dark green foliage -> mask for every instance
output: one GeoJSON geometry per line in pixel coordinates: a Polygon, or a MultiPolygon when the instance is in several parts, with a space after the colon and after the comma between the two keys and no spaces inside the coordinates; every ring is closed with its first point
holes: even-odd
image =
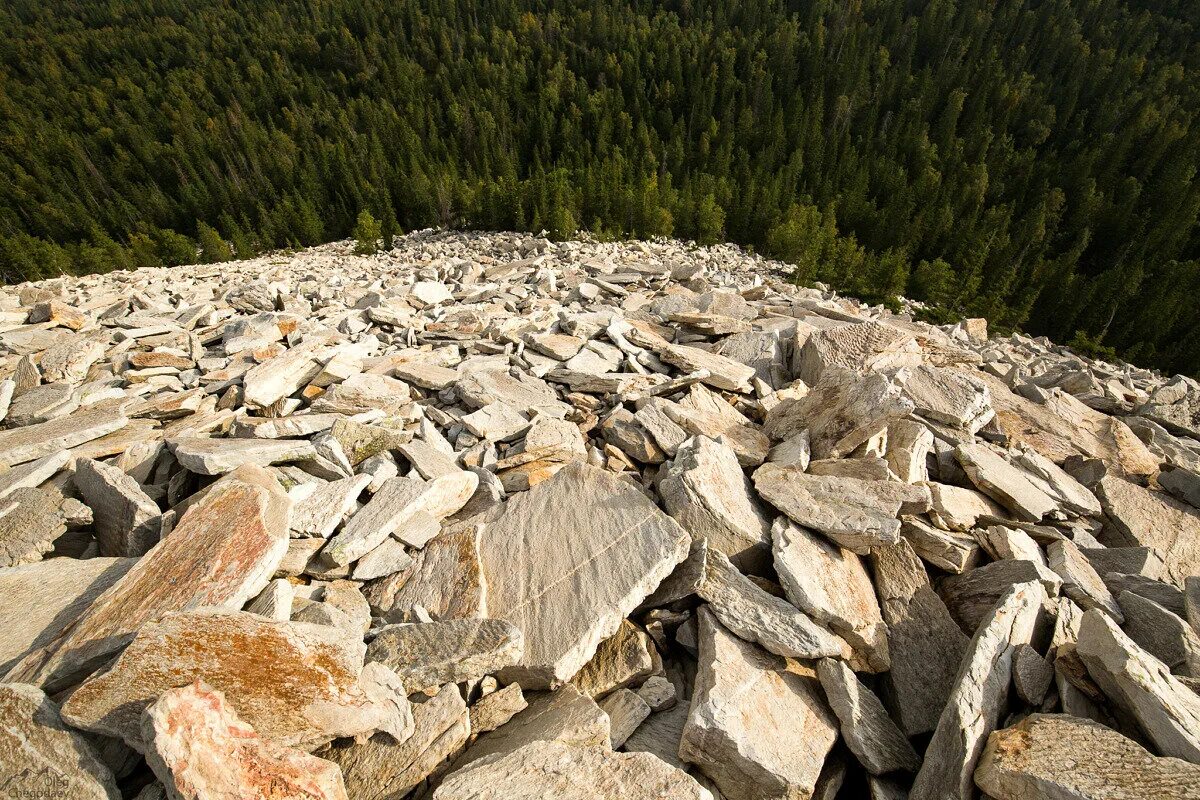
{"type": "Polygon", "coordinates": [[[202,263],[217,263],[232,260],[233,254],[230,246],[215,229],[203,222],[197,222],[197,234],[200,250],[200,259],[202,263]]]}
{"type": "Polygon", "coordinates": [[[355,241],[354,253],[362,255],[373,254],[379,250],[379,243],[382,236],[382,226],[366,209],[359,212],[352,235],[355,241]]]}
{"type": "Polygon", "coordinates": [[[1179,0],[497,0],[243,0],[10,1],[0,13],[0,274],[6,280],[211,259],[219,238],[238,257],[350,236],[362,208],[378,219],[385,248],[398,231],[436,225],[542,230],[560,238],[582,228],[604,237],[674,235],[706,242],[730,239],[795,262],[800,282],[822,281],[881,302],[902,291],[936,304],[942,314],[987,314],[997,328],[1019,327],[1067,341],[1079,330],[1095,345],[1167,370],[1200,372],[1200,122],[1200,5],[1179,0]]]}

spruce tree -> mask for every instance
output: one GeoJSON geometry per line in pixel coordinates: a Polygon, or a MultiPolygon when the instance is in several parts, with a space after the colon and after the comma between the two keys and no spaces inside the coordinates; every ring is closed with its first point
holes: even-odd
{"type": "Polygon", "coordinates": [[[368,210],[364,209],[359,212],[352,234],[355,241],[354,254],[367,255],[376,253],[379,249],[379,242],[382,236],[381,225],[368,210]]]}

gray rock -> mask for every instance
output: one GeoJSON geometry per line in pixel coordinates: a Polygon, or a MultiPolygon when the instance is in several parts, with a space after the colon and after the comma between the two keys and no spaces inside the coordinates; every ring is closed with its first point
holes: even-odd
{"type": "Polygon", "coordinates": [[[971,800],[974,792],[972,777],[978,760],[992,731],[996,728],[1008,698],[1014,652],[1017,646],[1029,643],[1046,597],[1044,590],[1037,581],[1015,585],[996,607],[990,619],[981,626],[969,644],[948,702],[941,715],[909,795],[912,800],[971,800]]]}
{"type": "Polygon", "coordinates": [[[57,707],[39,688],[25,684],[0,684],[0,784],[7,797],[61,796],[86,800],[118,800],[121,796],[111,772],[83,735],[64,724],[57,707]]]}
{"type": "Polygon", "coordinates": [[[1166,665],[1175,673],[1192,677],[1200,677],[1200,637],[1186,621],[1157,603],[1127,590],[1117,597],[1124,615],[1124,632],[1137,644],[1166,665]]]}
{"type": "Polygon", "coordinates": [[[508,686],[486,695],[473,704],[470,709],[470,733],[477,735],[499,728],[529,706],[520,687],[517,683],[508,686]]]}
{"type": "Polygon", "coordinates": [[[1177,467],[1172,469],[1160,472],[1156,479],[1157,483],[1178,499],[1196,508],[1200,508],[1200,474],[1190,469],[1177,467]]]}
{"type": "MultiPolygon", "coordinates": [[[[1123,479],[1111,475],[1102,479],[1097,489],[1107,520],[1102,541],[1109,546],[1133,547],[1142,546],[1155,548],[1160,552],[1166,567],[1165,576],[1179,586],[1188,575],[1200,574],[1200,511],[1164,493],[1148,490],[1123,479]]],[[[1130,573],[1135,570],[1118,570],[1130,573]]]]}
{"type": "Polygon", "coordinates": [[[992,733],[974,775],[976,785],[990,797],[1000,800],[1136,800],[1152,797],[1162,800],[1182,800],[1200,794],[1200,767],[1175,758],[1157,757],[1135,742],[1096,722],[1066,715],[1033,714],[1014,727],[992,733]]]}
{"type": "Polygon", "coordinates": [[[898,770],[914,772],[920,767],[921,760],[904,734],[889,717],[883,705],[870,689],[861,683],[845,663],[830,659],[823,659],[817,663],[817,673],[829,704],[839,721],[842,737],[863,766],[872,774],[879,775],[898,770]]]}
{"type": "Polygon", "coordinates": [[[968,635],[973,634],[991,618],[991,611],[1000,600],[1007,595],[1013,585],[1038,580],[1049,595],[1056,596],[1062,583],[1058,576],[1046,567],[1033,561],[1015,560],[993,562],[960,575],[954,575],[941,579],[937,588],[954,618],[968,635]]]}
{"type": "Polygon", "coordinates": [[[621,688],[612,692],[599,702],[599,707],[609,716],[611,729],[611,746],[615,749],[621,747],[632,733],[652,713],[649,705],[637,694],[627,688],[621,688]]]}
{"type": "Polygon", "coordinates": [[[93,512],[97,538],[102,556],[141,556],[157,542],[161,532],[162,516],[159,507],[142,489],[134,479],[115,467],[90,459],[81,458],[76,461],[73,482],[93,512]]]}
{"type": "Polygon", "coordinates": [[[872,672],[886,672],[889,665],[889,651],[887,633],[872,583],[859,557],[785,520],[778,520],[773,530],[776,568],[789,601],[798,608],[828,627],[848,642],[854,650],[856,668],[872,672]]]}
{"type": "Polygon", "coordinates": [[[572,683],[589,696],[599,698],[615,690],[634,684],[647,676],[654,670],[657,657],[654,644],[646,633],[627,620],[623,620],[616,633],[601,642],[593,656],[572,678],[572,683]]]}
{"type": "Polygon", "coordinates": [[[770,521],[737,460],[736,454],[731,447],[704,437],[693,437],[680,446],[674,459],[660,479],[658,487],[665,509],[694,538],[707,539],[712,546],[727,554],[736,566],[749,572],[762,574],[770,564],[770,521]]]}
{"type": "Polygon", "coordinates": [[[367,662],[383,662],[396,673],[410,692],[445,684],[474,680],[516,663],[523,652],[524,644],[521,632],[506,621],[494,619],[480,620],[451,620],[423,623],[390,625],[380,629],[366,650],[367,662]]]}
{"type": "Polygon", "coordinates": [[[912,402],[903,396],[900,386],[892,379],[878,372],[862,376],[841,369],[831,368],[822,371],[821,378],[803,398],[785,400],[767,411],[763,432],[776,441],[788,439],[806,429],[810,432],[812,457],[820,459],[846,456],[867,441],[886,431],[890,424],[909,415],[914,409],[912,402]]]}
{"type": "Polygon", "coordinates": [[[1110,618],[1096,610],[1085,612],[1082,620],[1076,650],[1091,677],[1101,688],[1110,701],[1132,716],[1156,748],[1165,755],[1200,763],[1200,698],[1171,674],[1169,668],[1144,650],[1120,630],[1110,618]]]}
{"type": "Polygon", "coordinates": [[[929,582],[928,575],[911,547],[903,540],[895,546],[874,550],[872,561],[874,582],[884,622],[887,626],[891,669],[880,676],[882,695],[904,731],[910,736],[933,730],[954,685],[960,663],[969,641],[929,582]]]}
{"type": "Polygon", "coordinates": [[[1111,615],[1120,625],[1124,620],[1121,609],[1103,581],[1075,544],[1068,540],[1052,541],[1047,547],[1048,565],[1062,580],[1062,591],[1083,609],[1098,608],[1111,615]]]}
{"type": "Polygon", "coordinates": [[[1059,507],[1055,500],[1031,482],[1025,473],[985,446],[973,444],[963,444],[956,449],[956,455],[965,472],[976,486],[1015,514],[1021,520],[1036,522],[1059,507]]]}
{"type": "Polygon", "coordinates": [[[501,680],[519,682],[525,688],[543,688],[569,679],[593,655],[600,642],[617,631],[621,621],[687,556],[690,536],[636,488],[604,471],[578,463],[566,466],[551,479],[507,501],[495,520],[484,525],[479,553],[489,616],[508,620],[524,632],[526,648],[520,663],[501,674],[501,680]]]}
{"type": "Polygon", "coordinates": [[[700,610],[700,660],[692,702],[679,749],[680,757],[701,769],[729,800],[804,797],[812,794],[825,759],[837,738],[836,720],[825,705],[813,681],[785,671],[782,660],[728,633],[709,613],[700,610]],[[780,730],[794,731],[790,737],[777,737],[780,730]]]}
{"type": "Polygon", "coordinates": [[[465,746],[472,729],[467,707],[455,685],[445,685],[434,696],[412,706],[414,725],[412,736],[398,742],[385,734],[377,734],[364,741],[340,740],[319,755],[339,765],[344,779],[347,796],[363,800],[391,800],[402,797],[432,774],[448,759],[453,757],[465,746]]]}
{"type": "Polygon", "coordinates": [[[482,760],[451,774],[433,794],[434,800],[538,800],[551,797],[561,800],[594,800],[598,797],[627,798],[631,800],[712,800],[712,795],[687,774],[647,754],[637,753],[615,753],[606,747],[572,747],[556,742],[541,741],[531,743],[513,752],[482,760]]]}

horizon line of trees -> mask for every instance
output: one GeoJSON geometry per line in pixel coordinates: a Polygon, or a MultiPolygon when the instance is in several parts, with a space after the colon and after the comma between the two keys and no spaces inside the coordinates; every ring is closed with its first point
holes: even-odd
{"type": "Polygon", "coordinates": [[[547,231],[560,238],[581,228],[601,237],[672,235],[705,243],[727,239],[796,264],[796,278],[882,302],[901,294],[931,303],[946,317],[970,315],[1171,371],[1200,375],[1200,4],[1183,0],[663,0],[245,0],[236,4],[213,0],[12,0],[0,12],[0,203],[0,276],[9,282],[55,275],[250,257],[267,250],[316,244],[351,235],[366,210],[386,243],[402,230],[432,226],[547,231]]]}

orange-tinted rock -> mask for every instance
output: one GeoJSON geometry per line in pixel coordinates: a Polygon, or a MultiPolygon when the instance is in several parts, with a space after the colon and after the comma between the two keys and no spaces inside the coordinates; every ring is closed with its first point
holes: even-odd
{"type": "Polygon", "coordinates": [[[283,798],[302,800],[343,800],[347,797],[340,768],[336,764],[300,751],[263,740],[252,727],[241,720],[221,693],[197,679],[192,685],[168,690],[146,712],[143,722],[143,738],[152,743],[147,752],[147,762],[167,788],[169,797],[187,800],[276,800],[283,798]]]}
{"type": "Polygon", "coordinates": [[[95,671],[127,644],[141,627],[168,612],[205,607],[240,608],[264,588],[287,551],[289,502],[282,488],[268,472],[247,465],[208,489],[202,498],[188,508],[171,534],[158,543],[119,581],[97,599],[88,611],[53,641],[26,656],[10,672],[6,679],[39,684],[51,692],[66,687],[95,671]]]}
{"type": "Polygon", "coordinates": [[[204,610],[166,615],[160,622],[146,625],[109,671],[88,680],[72,694],[63,707],[63,717],[76,727],[122,739],[140,751],[149,743],[142,739],[141,712],[165,690],[201,679],[224,693],[230,706],[263,737],[287,746],[316,747],[338,737],[370,734],[380,729],[401,740],[411,734],[412,716],[401,682],[391,670],[378,663],[363,666],[366,648],[356,630],[298,622],[277,622],[252,613],[204,610]]]}

